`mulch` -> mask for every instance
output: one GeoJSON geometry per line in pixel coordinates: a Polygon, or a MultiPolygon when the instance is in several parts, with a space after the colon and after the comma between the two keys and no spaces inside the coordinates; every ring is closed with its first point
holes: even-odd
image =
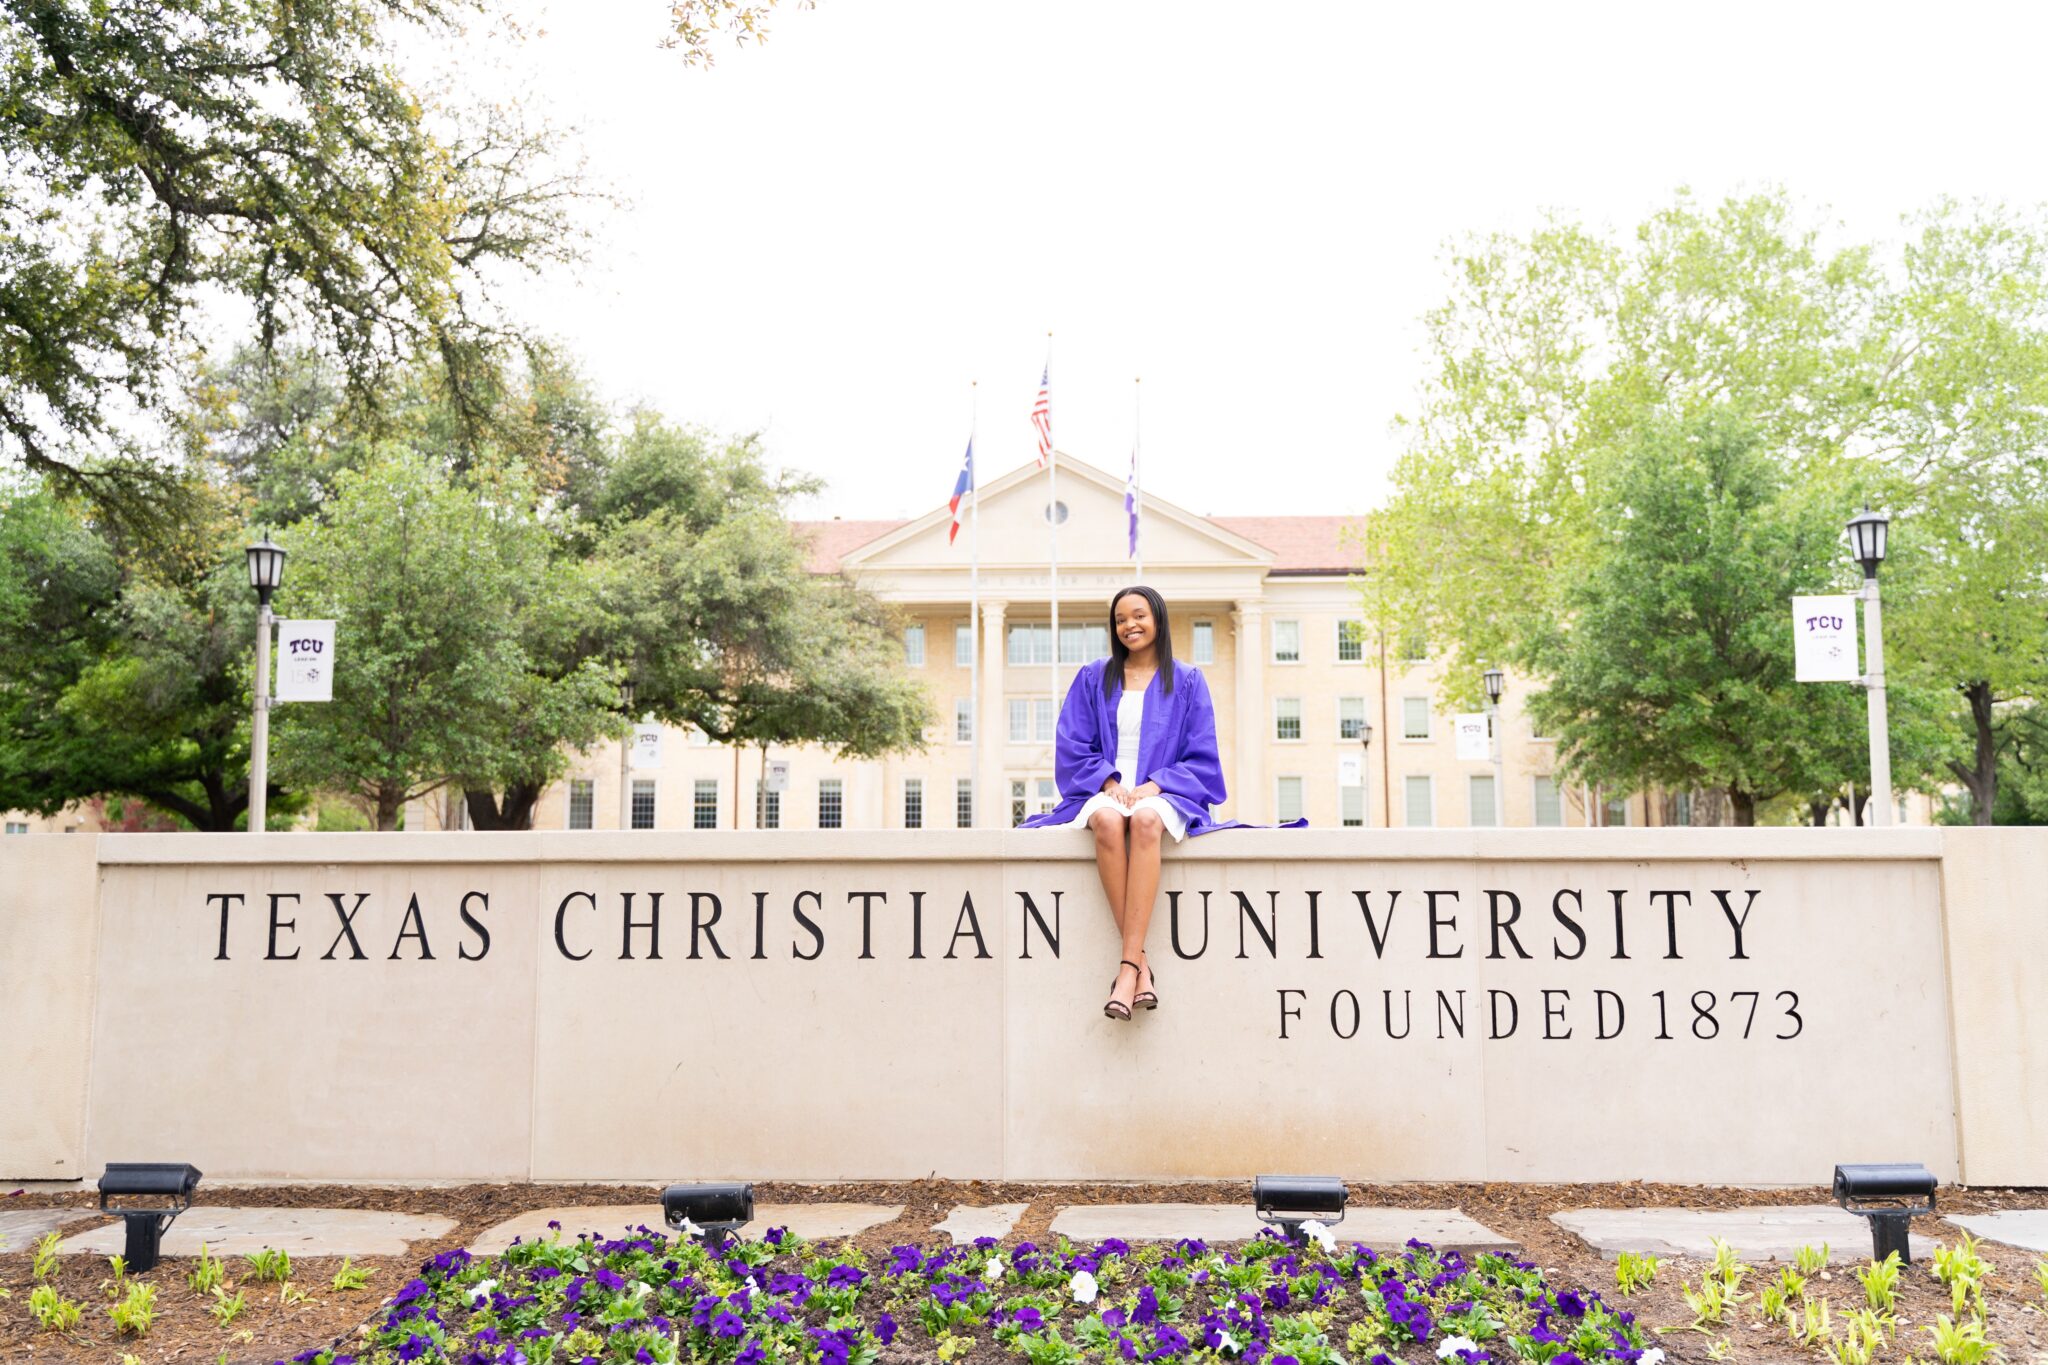
{"type": "MultiPolygon", "coordinates": [[[[655,1202],[653,1187],[579,1184],[491,1184],[410,1188],[319,1185],[201,1186],[195,1205],[371,1209],[442,1214],[458,1223],[446,1238],[416,1244],[406,1257],[358,1261],[376,1271],[367,1290],[340,1293],[330,1288],[339,1260],[294,1260],[293,1283],[313,1296],[305,1304],[284,1304],[277,1285],[254,1282],[245,1263],[232,1260],[227,1271],[250,1305],[230,1327],[221,1327],[183,1281],[190,1261],[171,1257],[142,1279],[159,1287],[157,1320],[144,1338],[120,1336],[107,1316],[109,1266],[96,1257],[65,1256],[53,1281],[61,1295],[86,1306],[79,1326],[66,1336],[37,1330],[28,1312],[32,1260],[28,1247],[0,1250],[0,1337],[0,1362],[115,1365],[130,1354],[144,1365],[253,1365],[285,1358],[352,1332],[430,1256],[469,1242],[500,1221],[525,1211],[556,1206],[655,1202]]],[[[1594,1288],[1615,1301],[1612,1265],[1548,1218],[1571,1208],[1656,1206],[1723,1208],[1831,1202],[1825,1187],[1756,1189],[1633,1183],[1590,1185],[1428,1183],[1351,1187],[1352,1205],[1459,1209],[1493,1230],[1515,1239],[1558,1287],[1594,1288]]],[[[1025,1203],[1027,1210],[1006,1242],[1044,1239],[1057,1208],[1071,1204],[1159,1202],[1250,1204],[1250,1183],[1032,1183],[936,1180],[909,1182],[757,1183],[760,1203],[854,1202],[904,1205],[903,1216],[852,1239],[872,1254],[904,1242],[932,1242],[930,1228],[958,1204],[1025,1203]]],[[[1985,1295],[1990,1333],[2015,1363],[2043,1359],[2048,1327],[2032,1254],[1984,1242],[1979,1252],[1997,1268],[1985,1295]]],[[[1741,1325],[1713,1334],[1673,1330],[1659,1340],[1672,1362],[1705,1362],[1718,1336],[1729,1340],[1727,1359],[1773,1365],[1818,1358],[1788,1342],[1782,1332],[1752,1327],[1754,1299],[1743,1305],[1741,1325]]],[[[1880,1359],[1933,1358],[1922,1327],[1949,1310],[1948,1295],[1918,1261],[1899,1286],[1899,1335],[1880,1359]]],[[[1643,1321],[1663,1328],[1691,1322],[1680,1285],[1699,1276],[1700,1265],[1668,1259],[1655,1285],[1624,1302],[1643,1321]]],[[[2048,1190],[1951,1189],[1941,1192],[1943,1213],[2048,1207],[2048,1190]]],[[[0,1192],[0,1209],[97,1206],[94,1192],[0,1192]]],[[[1838,1267],[1820,1287],[1841,1311],[1861,1305],[1861,1293],[1847,1267],[1838,1267]]],[[[1958,1230],[1936,1218],[1922,1218],[1914,1231],[1936,1241],[1954,1242],[1958,1230]]],[[[1776,1271],[1773,1266],[1750,1277],[1751,1292],[1776,1271]]]]}

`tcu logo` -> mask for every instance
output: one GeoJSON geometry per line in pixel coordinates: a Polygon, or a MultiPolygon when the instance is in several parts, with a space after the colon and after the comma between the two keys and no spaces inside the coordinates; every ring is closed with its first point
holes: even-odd
{"type": "Polygon", "coordinates": [[[316,656],[324,652],[325,641],[314,638],[293,638],[286,643],[291,656],[311,655],[316,656]]]}
{"type": "Polygon", "coordinates": [[[1808,630],[1824,630],[1841,631],[1844,627],[1844,620],[1841,616],[1827,615],[1807,617],[1805,623],[1808,630]]]}

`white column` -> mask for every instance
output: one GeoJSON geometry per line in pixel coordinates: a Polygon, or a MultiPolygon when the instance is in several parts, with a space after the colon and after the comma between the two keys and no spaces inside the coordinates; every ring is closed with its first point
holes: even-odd
{"type": "Polygon", "coordinates": [[[983,637],[981,644],[980,694],[975,703],[975,742],[979,756],[978,786],[975,795],[975,823],[978,828],[1000,829],[1008,825],[1008,795],[1003,762],[1008,719],[1004,705],[1006,650],[1004,634],[1006,602],[998,600],[983,600],[980,605],[983,637]]]}
{"type": "Polygon", "coordinates": [[[1264,683],[1265,643],[1263,631],[1263,603],[1257,599],[1238,600],[1233,611],[1236,657],[1236,772],[1231,783],[1234,818],[1254,823],[1266,821],[1271,798],[1265,790],[1266,706],[1264,683]]]}
{"type": "Polygon", "coordinates": [[[1878,584],[1875,577],[1867,577],[1863,588],[1866,663],[1868,671],[1864,682],[1868,690],[1868,717],[1871,777],[1870,824],[1877,827],[1891,826],[1896,820],[1889,751],[1887,698],[1881,632],[1881,616],[1878,584]]]}

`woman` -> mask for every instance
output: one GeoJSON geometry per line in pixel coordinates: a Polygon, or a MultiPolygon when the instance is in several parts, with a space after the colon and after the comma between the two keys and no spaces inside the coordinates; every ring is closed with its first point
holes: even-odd
{"type": "Polygon", "coordinates": [[[1157,591],[1136,585],[1122,590],[1111,599],[1111,653],[1080,668],[1064,701],[1056,733],[1055,774],[1062,801],[1057,808],[1024,822],[1024,827],[1084,827],[1093,831],[1099,874],[1121,936],[1123,953],[1104,1014],[1127,1022],[1135,1008],[1155,1009],[1159,1000],[1144,946],[1158,885],[1163,837],[1179,840],[1239,823],[1213,821],[1209,807],[1226,799],[1210,697],[1201,672],[1173,660],[1167,607],[1157,591]]]}

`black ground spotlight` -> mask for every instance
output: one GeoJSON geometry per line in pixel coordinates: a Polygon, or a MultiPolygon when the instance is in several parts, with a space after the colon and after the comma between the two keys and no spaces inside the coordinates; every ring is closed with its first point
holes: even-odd
{"type": "Polygon", "coordinates": [[[1909,1224],[1911,1217],[1934,1212],[1937,1179],[1925,1166],[1914,1163],[1836,1165],[1833,1178],[1833,1194],[1841,1208],[1870,1220],[1873,1238],[1873,1259],[1882,1262],[1889,1253],[1896,1253],[1902,1265],[1911,1263],[1909,1224]]]}
{"type": "Polygon", "coordinates": [[[162,1235],[173,1219],[189,1207],[202,1172],[187,1163],[108,1163],[98,1185],[101,1211],[119,1214],[124,1220],[126,1237],[124,1264],[130,1273],[145,1272],[158,1265],[162,1235]]]}
{"type": "Polygon", "coordinates": [[[1313,1220],[1330,1226],[1342,1222],[1349,1197],[1344,1182],[1336,1177],[1268,1175],[1257,1177],[1254,1183],[1255,1212],[1262,1221],[1279,1227],[1290,1240],[1298,1239],[1302,1223],[1313,1220]]]}
{"type": "Polygon", "coordinates": [[[662,1201],[664,1220],[671,1229],[686,1230],[693,1228],[713,1246],[722,1244],[729,1235],[754,1219],[754,1186],[745,1182],[712,1182],[672,1185],[663,1190],[662,1201]]]}

